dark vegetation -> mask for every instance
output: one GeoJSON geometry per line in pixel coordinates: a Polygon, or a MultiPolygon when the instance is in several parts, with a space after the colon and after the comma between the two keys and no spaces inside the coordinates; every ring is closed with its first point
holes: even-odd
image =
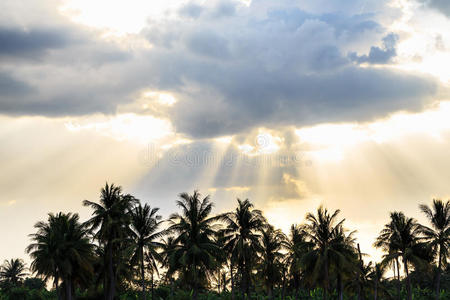
{"type": "Polygon", "coordinates": [[[84,200],[83,205],[92,208],[92,217],[83,223],[76,213],[50,213],[45,221],[38,222],[26,252],[30,255],[31,263],[28,268],[21,259],[13,259],[3,262],[0,273],[0,299],[108,299],[169,299],[173,300],[192,299],[380,299],[450,299],[450,269],[447,263],[450,244],[450,203],[434,199],[430,206],[421,205],[420,210],[428,219],[428,224],[421,224],[400,212],[393,212],[373,245],[385,252],[381,262],[366,262],[352,231],[347,230],[339,211],[330,211],[320,206],[316,212],[307,214],[303,224],[292,225],[288,236],[271,225],[249,200],[238,200],[235,210],[224,214],[213,214],[213,204],[208,197],[203,197],[197,192],[180,194],[177,203],[179,210],[163,221],[157,209],[144,204],[130,194],[123,193],[121,187],[105,184],[98,202],[84,200]]]}

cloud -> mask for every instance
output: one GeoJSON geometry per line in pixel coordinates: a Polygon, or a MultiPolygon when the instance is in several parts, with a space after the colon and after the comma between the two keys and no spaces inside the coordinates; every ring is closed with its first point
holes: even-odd
{"type": "Polygon", "coordinates": [[[426,4],[429,7],[435,9],[439,11],[448,17],[450,17],[450,2],[446,0],[420,0],[421,2],[426,4]]]}
{"type": "MultiPolygon", "coordinates": [[[[193,2],[179,9],[177,17],[152,20],[138,38],[145,38],[151,46],[122,50],[129,40],[125,38],[120,49],[115,43],[105,41],[88,34],[83,42],[52,50],[43,63],[35,64],[32,69],[26,62],[19,65],[4,63],[3,73],[35,89],[33,96],[17,97],[7,103],[4,96],[0,96],[0,112],[12,114],[33,114],[54,116],[91,114],[96,112],[115,113],[117,108],[136,101],[144,90],[164,91],[173,94],[179,100],[162,114],[176,126],[177,131],[195,137],[213,137],[228,134],[238,134],[259,126],[309,125],[323,122],[366,121],[381,117],[399,110],[420,110],[433,99],[439,84],[432,78],[388,68],[361,67],[354,64],[347,54],[355,49],[371,49],[368,55],[352,58],[360,61],[386,63],[395,55],[396,34],[389,34],[374,12],[390,10],[381,2],[368,1],[360,10],[338,8],[333,0],[328,8],[320,10],[320,5],[309,5],[305,2],[254,0],[249,7],[237,2],[214,1],[202,6],[193,2]],[[376,46],[382,38],[384,47],[376,46]]],[[[55,47],[55,43],[37,44],[35,48],[55,47]]],[[[352,5],[360,6],[364,3],[354,0],[352,5]]]]}
{"type": "Polygon", "coordinates": [[[382,64],[386,64],[392,61],[392,60],[397,54],[396,49],[396,45],[399,38],[397,34],[391,33],[383,38],[383,47],[372,46],[370,50],[369,55],[363,55],[359,56],[354,52],[349,53],[349,58],[354,61],[358,63],[382,64]]]}
{"type": "Polygon", "coordinates": [[[206,30],[204,31],[194,32],[188,37],[186,42],[188,49],[197,54],[203,56],[215,58],[226,59],[229,54],[227,46],[227,41],[223,38],[213,33],[206,30]]]}
{"type": "Polygon", "coordinates": [[[215,83],[220,93],[209,97],[203,94],[202,101],[198,100],[201,95],[195,93],[174,107],[174,118],[177,128],[198,137],[207,137],[225,135],[243,131],[256,126],[268,126],[291,125],[304,126],[322,122],[367,121],[383,116],[391,112],[405,109],[416,110],[422,109],[436,89],[434,81],[417,76],[413,76],[386,70],[366,69],[350,67],[328,74],[300,75],[292,76],[283,72],[268,72],[262,69],[253,70],[251,76],[244,70],[232,72],[222,69],[217,73],[221,75],[215,83]]]}
{"type": "Polygon", "coordinates": [[[40,55],[47,50],[56,48],[60,48],[66,45],[68,42],[66,33],[55,30],[43,29],[38,28],[29,30],[25,30],[17,28],[10,28],[0,27],[0,56],[20,56],[35,57],[40,55]]]}
{"type": "MultiPolygon", "coordinates": [[[[18,96],[22,97],[32,91],[31,87],[27,85],[27,84],[16,79],[12,77],[7,74],[0,72],[0,91],[2,95],[5,100],[9,99],[9,97],[13,97],[18,96]]],[[[11,102],[10,105],[12,104],[11,102]]]]}
{"type": "Polygon", "coordinates": [[[181,16],[193,18],[198,18],[203,11],[203,7],[200,5],[193,3],[187,3],[187,4],[182,6],[179,10],[179,13],[181,16]]]}

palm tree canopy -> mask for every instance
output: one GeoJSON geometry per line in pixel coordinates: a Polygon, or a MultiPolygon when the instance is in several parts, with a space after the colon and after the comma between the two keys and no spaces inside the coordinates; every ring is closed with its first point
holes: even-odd
{"type": "Polygon", "coordinates": [[[260,261],[260,267],[262,275],[263,280],[268,288],[281,277],[281,270],[282,260],[284,255],[281,251],[283,247],[286,237],[281,230],[275,230],[272,226],[268,226],[262,233],[261,238],[260,261]]]}
{"type": "Polygon", "coordinates": [[[175,238],[172,242],[176,245],[173,250],[171,260],[174,266],[185,268],[185,278],[195,289],[200,283],[200,277],[205,278],[213,268],[215,263],[215,259],[219,254],[220,249],[218,247],[215,239],[216,227],[216,223],[219,219],[219,216],[210,217],[213,205],[210,201],[208,196],[202,198],[196,190],[192,195],[185,193],[180,194],[180,198],[176,203],[181,209],[181,213],[172,214],[169,219],[170,225],[168,229],[168,233],[176,234],[175,238]]]}
{"type": "Polygon", "coordinates": [[[93,253],[94,247],[89,241],[87,228],[79,222],[79,218],[78,214],[65,214],[60,212],[57,215],[49,213],[47,222],[38,222],[35,226],[37,233],[30,235],[33,242],[27,247],[27,251],[33,260],[31,264],[32,271],[45,278],[54,277],[56,281],[63,278],[72,277],[74,281],[87,282],[89,277],[93,272],[92,267],[93,253]]]}
{"type": "Polygon", "coordinates": [[[122,194],[122,188],[113,184],[109,185],[107,182],[101,190],[99,204],[88,200],[83,200],[83,205],[93,208],[92,218],[85,223],[90,229],[94,233],[94,237],[100,241],[104,242],[111,241],[117,241],[127,236],[129,233],[127,225],[129,222],[129,213],[138,200],[129,194],[122,194]]]}
{"type": "Polygon", "coordinates": [[[147,204],[143,205],[139,204],[132,209],[130,214],[131,218],[131,238],[133,241],[133,254],[131,261],[133,265],[137,265],[141,260],[145,260],[152,265],[152,269],[157,270],[156,262],[161,260],[161,255],[156,251],[163,246],[161,242],[157,241],[166,233],[158,230],[162,222],[162,217],[157,214],[160,208],[152,208],[147,204]]]}
{"type": "Polygon", "coordinates": [[[354,266],[353,261],[355,257],[355,244],[354,231],[347,234],[343,226],[344,219],[338,221],[337,218],[340,212],[338,209],[331,214],[327,210],[321,206],[317,210],[317,215],[308,213],[306,217],[306,223],[303,228],[306,234],[306,237],[312,246],[310,251],[305,254],[302,259],[302,263],[305,264],[306,268],[312,276],[310,279],[313,282],[319,279],[323,279],[326,286],[328,279],[328,273],[331,267],[335,267],[338,270],[342,270],[345,265],[350,271],[354,266]]]}
{"type": "Polygon", "coordinates": [[[220,219],[226,224],[226,228],[223,229],[224,247],[226,250],[232,254],[234,260],[243,260],[243,256],[258,251],[258,248],[260,240],[261,232],[265,227],[266,221],[260,210],[253,209],[253,204],[247,199],[243,200],[237,199],[238,205],[234,212],[227,213],[220,216],[220,219]]]}
{"type": "Polygon", "coordinates": [[[0,279],[2,283],[13,284],[11,285],[16,285],[22,281],[27,274],[26,271],[27,269],[22,259],[13,259],[9,260],[5,260],[3,265],[0,268],[0,279]]]}
{"type": "Polygon", "coordinates": [[[433,204],[431,208],[427,205],[423,204],[419,206],[421,210],[425,215],[431,224],[431,228],[420,224],[420,231],[424,235],[426,242],[427,240],[435,252],[439,252],[439,257],[440,261],[439,264],[446,265],[449,253],[450,241],[450,202],[448,201],[444,203],[442,200],[438,200],[434,199],[433,204]]]}

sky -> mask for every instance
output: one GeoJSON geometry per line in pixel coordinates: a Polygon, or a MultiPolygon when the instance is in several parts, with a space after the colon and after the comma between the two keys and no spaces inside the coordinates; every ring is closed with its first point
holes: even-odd
{"type": "Polygon", "coordinates": [[[356,236],[367,259],[379,260],[381,253],[371,245],[392,211],[402,211],[424,223],[417,205],[437,199],[450,199],[450,8],[447,0],[271,0],[148,1],[144,0],[1,0],[0,5],[0,212],[0,260],[18,257],[28,260],[24,251],[35,223],[45,219],[48,212],[78,212],[84,220],[91,212],[81,205],[82,199],[98,200],[100,188],[108,181],[122,186],[124,191],[159,209],[164,217],[176,210],[175,201],[179,192],[192,192],[196,189],[214,201],[216,213],[234,209],[237,198],[249,198],[275,226],[287,232],[291,224],[302,222],[306,214],[322,204],[331,210],[340,209],[348,229],[357,231],[356,236]]]}

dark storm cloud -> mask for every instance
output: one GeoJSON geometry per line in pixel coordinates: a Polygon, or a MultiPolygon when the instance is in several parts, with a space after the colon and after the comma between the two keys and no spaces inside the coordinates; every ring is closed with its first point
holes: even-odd
{"type": "Polygon", "coordinates": [[[370,20],[371,14],[349,16],[332,14],[313,15],[296,8],[289,9],[269,10],[262,19],[252,18],[244,24],[205,24],[205,18],[200,17],[198,26],[188,27],[178,32],[179,37],[188,36],[187,41],[182,38],[174,39],[169,52],[159,52],[157,65],[166,66],[160,79],[179,92],[180,101],[172,110],[171,118],[178,130],[195,137],[210,137],[237,133],[259,126],[295,125],[300,126],[323,122],[364,121],[371,120],[399,110],[417,111],[423,108],[436,92],[438,84],[431,78],[388,69],[362,68],[353,65],[351,61],[385,64],[397,55],[395,48],[398,37],[392,33],[382,38],[382,47],[371,46],[368,55],[346,55],[340,50],[342,41],[354,41],[365,35],[383,32],[382,26],[370,20]],[[186,81],[195,89],[183,88],[186,81]],[[209,31],[196,31],[207,27],[209,31]]]}
{"type": "Polygon", "coordinates": [[[395,56],[396,35],[391,35],[376,21],[375,12],[383,10],[380,1],[368,1],[357,13],[345,9],[322,13],[302,10],[294,1],[274,1],[254,0],[248,8],[236,2],[213,1],[203,6],[191,3],[178,10],[179,17],[150,22],[148,26],[141,34],[152,44],[151,48],[124,52],[111,43],[94,39],[90,36],[81,43],[70,44],[53,36],[38,42],[32,37],[36,30],[21,35],[5,34],[16,38],[8,53],[14,53],[13,48],[39,53],[50,47],[57,47],[46,58],[45,64],[35,66],[31,71],[26,64],[9,66],[8,71],[25,84],[35,88],[34,96],[8,97],[0,96],[0,111],[17,114],[72,115],[101,112],[114,113],[118,105],[133,101],[144,90],[163,90],[174,94],[179,101],[166,114],[179,131],[195,137],[210,137],[227,134],[235,134],[258,126],[307,125],[323,122],[366,121],[400,110],[419,110],[435,95],[438,85],[433,79],[387,68],[381,69],[357,66],[353,62],[387,63],[395,56]],[[355,44],[360,49],[367,49],[367,55],[347,55],[355,44]]]}
{"type": "Polygon", "coordinates": [[[6,103],[12,97],[23,96],[27,94],[33,90],[29,85],[14,78],[7,74],[0,72],[0,99],[3,99],[5,103],[9,105],[14,105],[14,103],[6,103]]]}
{"type": "Polygon", "coordinates": [[[20,28],[8,27],[0,27],[0,56],[21,56],[34,57],[39,56],[47,50],[51,49],[60,48],[66,46],[68,42],[68,36],[67,32],[57,30],[36,28],[37,29],[25,30],[20,28]]]}
{"type": "MultiPolygon", "coordinates": [[[[220,90],[219,94],[211,97],[203,96],[199,102],[200,94],[194,94],[187,98],[175,108],[174,118],[177,128],[197,137],[207,137],[231,134],[257,126],[295,125],[300,126],[324,122],[367,121],[401,109],[419,110],[425,105],[429,95],[435,94],[436,86],[433,80],[385,70],[365,69],[350,67],[330,74],[302,75],[293,76],[284,72],[270,73],[261,69],[247,74],[243,71],[232,73],[226,70],[217,71],[221,76],[216,78],[215,86],[220,90]]],[[[208,86],[213,85],[209,81],[208,86]]]]}

